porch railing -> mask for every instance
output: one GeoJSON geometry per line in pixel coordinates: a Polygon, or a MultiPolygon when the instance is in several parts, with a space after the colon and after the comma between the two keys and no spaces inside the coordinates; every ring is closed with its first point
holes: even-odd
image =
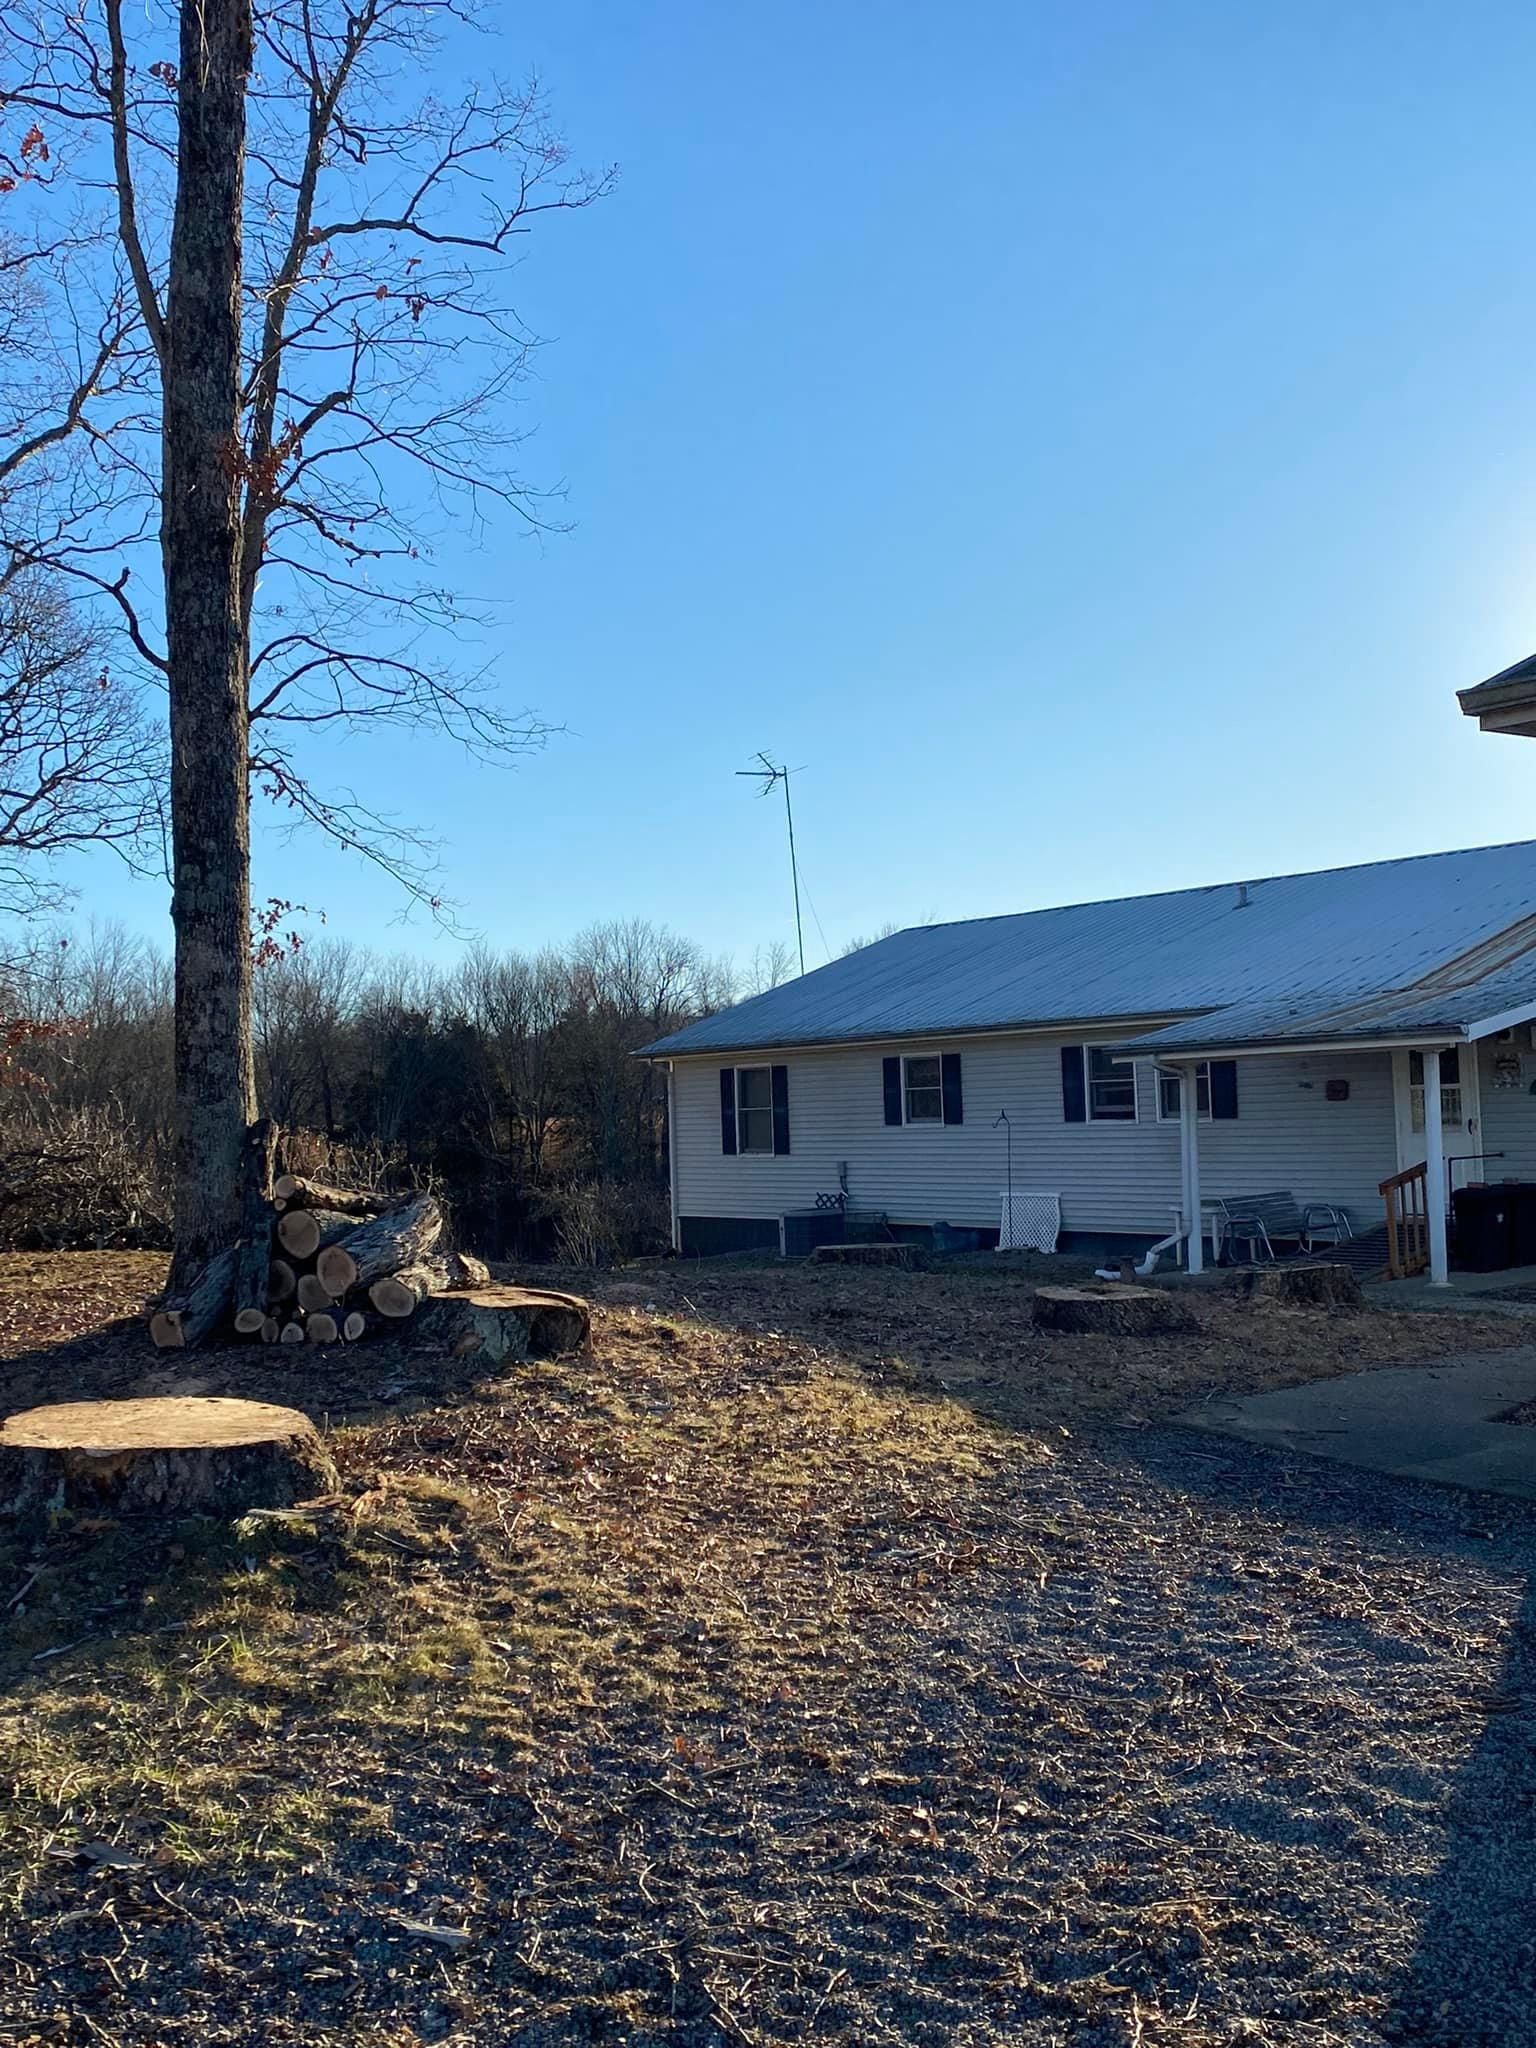
{"type": "Polygon", "coordinates": [[[1378,1186],[1385,1205],[1389,1271],[1393,1279],[1409,1277],[1427,1269],[1430,1263],[1429,1254],[1427,1202],[1427,1166],[1421,1162],[1385,1180],[1378,1186]]]}

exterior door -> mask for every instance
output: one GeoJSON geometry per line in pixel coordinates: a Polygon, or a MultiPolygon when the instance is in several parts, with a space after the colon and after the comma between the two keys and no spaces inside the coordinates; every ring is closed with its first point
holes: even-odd
{"type": "MultiPolygon", "coordinates": [[[[1478,1080],[1475,1044],[1442,1051],[1440,1061],[1443,1146],[1451,1190],[1484,1177],[1478,1080]]],[[[1425,1162],[1423,1056],[1418,1051],[1396,1051],[1392,1054],[1399,1171],[1425,1162]]]]}

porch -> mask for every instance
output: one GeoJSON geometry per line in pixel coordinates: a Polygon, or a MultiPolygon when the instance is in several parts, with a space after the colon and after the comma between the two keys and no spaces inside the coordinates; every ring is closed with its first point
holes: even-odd
{"type": "MultiPolygon", "coordinates": [[[[1413,1043],[1292,1039],[1284,1050],[1294,1057],[1299,1086],[1325,1092],[1328,1103],[1348,1103],[1349,1083],[1332,1076],[1352,1054],[1357,1092],[1366,1075],[1377,1106],[1368,1123],[1380,1206],[1353,1198],[1351,1219],[1357,1239],[1343,1254],[1362,1274],[1388,1269],[1399,1286],[1465,1294],[1519,1284],[1510,1269],[1536,1260],[1536,1039],[1528,1018],[1511,1023],[1506,1013],[1458,1037],[1438,1036],[1413,1043]],[[1452,1274],[1452,1194],[1488,1186],[1487,1204],[1511,1212],[1507,1253],[1468,1260],[1502,1269],[1452,1274]],[[1527,1184],[1532,1193],[1499,1201],[1506,1183],[1527,1184]],[[1514,1229],[1516,1203],[1522,1204],[1520,1231],[1514,1229]]],[[[1278,1049],[1270,1042],[1215,1047],[1197,1059],[1162,1055],[1157,1067],[1178,1080],[1180,1207],[1177,1226],[1188,1271],[1200,1273],[1216,1243],[1208,1224],[1197,1240],[1182,1219],[1230,1206],[1234,1194],[1252,1195],[1261,1183],[1233,1188],[1234,1159],[1218,1145],[1212,1162],[1212,1136],[1194,1109],[1207,1059],[1251,1062],[1278,1049]]],[[[1329,1182],[1331,1145],[1314,1119],[1304,1121],[1322,1143],[1304,1167],[1298,1159],[1294,1187],[1302,1202],[1338,1200],[1329,1182]]],[[[1459,1196],[1463,1212],[1478,1204],[1476,1192],[1459,1196]]],[[[1340,1108],[1341,1131],[1352,1110],[1340,1108]]]]}

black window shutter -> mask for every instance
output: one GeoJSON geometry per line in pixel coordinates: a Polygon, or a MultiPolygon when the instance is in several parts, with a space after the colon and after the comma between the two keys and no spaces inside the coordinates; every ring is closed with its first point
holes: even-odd
{"type": "Polygon", "coordinates": [[[790,1151],[789,1099],[788,1094],[788,1070],[786,1065],[776,1064],[771,1067],[771,1082],[773,1149],[774,1155],[787,1155],[790,1151]]]}
{"type": "Polygon", "coordinates": [[[727,1067],[720,1070],[721,1136],[722,1152],[726,1154],[736,1154],[738,1149],[737,1138],[735,1068],[727,1067]]]}
{"type": "Polygon", "coordinates": [[[888,1057],[883,1060],[884,1120],[887,1125],[901,1125],[903,1120],[901,1061],[899,1057],[888,1057]]]}
{"type": "Polygon", "coordinates": [[[1233,1060],[1214,1060],[1209,1063],[1209,1095],[1212,1120],[1233,1120],[1238,1118],[1237,1062],[1233,1060]]]}
{"type": "Polygon", "coordinates": [[[1084,1052],[1082,1046],[1070,1045],[1061,1047],[1062,1100],[1064,1121],[1085,1123],[1087,1111],[1084,1052]]]}
{"type": "Polygon", "coordinates": [[[941,1057],[942,1112],[944,1125],[958,1125],[963,1123],[963,1105],[961,1056],[957,1053],[943,1053],[941,1057]]]}

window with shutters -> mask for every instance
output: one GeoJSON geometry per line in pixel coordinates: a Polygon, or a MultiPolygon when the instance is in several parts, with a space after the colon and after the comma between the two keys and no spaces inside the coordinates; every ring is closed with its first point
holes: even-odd
{"type": "MultiPolygon", "coordinates": [[[[1160,1121],[1178,1121],[1181,1114],[1181,1077],[1161,1070],[1158,1075],[1158,1112],[1160,1121]]],[[[1210,1063],[1202,1060],[1197,1068],[1197,1113],[1201,1121],[1211,1120],[1210,1063]]]]}
{"type": "Polygon", "coordinates": [[[1095,1121],[1135,1121],[1137,1117],[1135,1066],[1131,1060],[1114,1056],[1102,1047],[1085,1047],[1088,1119],[1095,1121]]]}
{"type": "Polygon", "coordinates": [[[769,1066],[736,1068],[736,1107],[738,1152],[743,1153],[774,1153],[772,1070],[769,1066]]]}
{"type": "Polygon", "coordinates": [[[941,1059],[939,1055],[903,1057],[903,1089],[904,1121],[909,1124],[943,1124],[944,1115],[941,1059]]]}

